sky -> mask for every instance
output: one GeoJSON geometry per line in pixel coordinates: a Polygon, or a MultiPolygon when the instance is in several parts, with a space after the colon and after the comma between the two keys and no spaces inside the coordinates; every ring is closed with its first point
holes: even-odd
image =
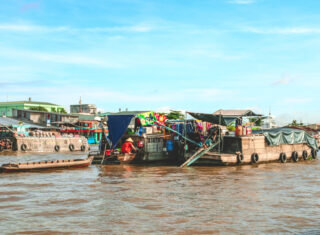
{"type": "Polygon", "coordinates": [[[320,122],[319,92],[320,82],[320,1],[310,0],[114,0],[60,0],[50,1],[0,0],[0,101],[27,100],[29,96],[35,101],[51,102],[67,107],[71,104],[77,104],[81,96],[82,103],[93,103],[105,111],[132,110],[186,110],[196,112],[211,113],[219,109],[251,109],[266,115],[270,112],[281,125],[296,119],[305,123],[320,122]]]}

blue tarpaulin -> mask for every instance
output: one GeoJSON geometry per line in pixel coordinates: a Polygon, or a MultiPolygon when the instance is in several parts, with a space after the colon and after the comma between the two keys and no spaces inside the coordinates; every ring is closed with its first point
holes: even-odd
{"type": "Polygon", "coordinates": [[[116,146],[127,129],[130,122],[134,116],[135,115],[108,115],[108,123],[109,139],[111,140],[112,144],[112,148],[115,148],[116,146]]]}

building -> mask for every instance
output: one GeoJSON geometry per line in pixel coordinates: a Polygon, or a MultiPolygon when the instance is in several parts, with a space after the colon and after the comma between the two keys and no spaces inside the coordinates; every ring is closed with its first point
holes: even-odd
{"type": "Polygon", "coordinates": [[[4,102],[0,102],[0,116],[3,116],[12,117],[13,114],[12,111],[14,109],[26,110],[31,109],[45,110],[48,112],[65,112],[65,110],[63,106],[58,105],[46,102],[42,102],[32,101],[30,97],[28,101],[22,101],[4,102]]]}
{"type": "Polygon", "coordinates": [[[264,119],[263,118],[263,123],[261,127],[263,129],[269,129],[276,128],[278,127],[275,120],[275,117],[270,114],[264,119]]]}
{"type": "Polygon", "coordinates": [[[74,115],[61,113],[53,112],[49,112],[33,110],[21,109],[13,109],[12,112],[12,117],[19,120],[33,123],[46,126],[57,126],[61,123],[74,123],[78,122],[79,118],[78,116],[74,115]]]}
{"type": "Polygon", "coordinates": [[[308,127],[319,131],[320,129],[320,123],[317,123],[308,125],[306,126],[308,127]]]}
{"type": "Polygon", "coordinates": [[[92,104],[78,104],[76,105],[70,105],[70,113],[78,113],[93,114],[97,114],[97,109],[96,105],[92,104]]]}

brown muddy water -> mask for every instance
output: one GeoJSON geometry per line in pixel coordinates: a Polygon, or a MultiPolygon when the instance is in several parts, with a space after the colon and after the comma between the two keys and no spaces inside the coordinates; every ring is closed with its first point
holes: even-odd
{"type": "MultiPolygon", "coordinates": [[[[65,170],[54,170],[43,172],[0,174],[0,234],[7,234],[181,234],[320,234],[320,160],[281,164],[277,163],[231,167],[192,167],[181,169],[174,166],[138,166],[126,165],[92,166],[83,169],[65,170]]],[[[7,154],[0,156],[0,164],[11,162],[36,161],[48,159],[84,158],[84,154],[26,154],[15,156],[7,154]]]]}

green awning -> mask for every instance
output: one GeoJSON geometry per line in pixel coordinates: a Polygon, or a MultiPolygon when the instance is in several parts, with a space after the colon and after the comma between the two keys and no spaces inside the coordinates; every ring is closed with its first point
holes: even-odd
{"type": "Polygon", "coordinates": [[[263,134],[266,138],[267,141],[269,145],[273,146],[285,144],[302,144],[304,143],[316,150],[320,149],[319,148],[318,144],[316,139],[303,130],[294,129],[288,128],[275,128],[273,129],[263,129],[254,131],[254,133],[256,133],[263,134]]]}

